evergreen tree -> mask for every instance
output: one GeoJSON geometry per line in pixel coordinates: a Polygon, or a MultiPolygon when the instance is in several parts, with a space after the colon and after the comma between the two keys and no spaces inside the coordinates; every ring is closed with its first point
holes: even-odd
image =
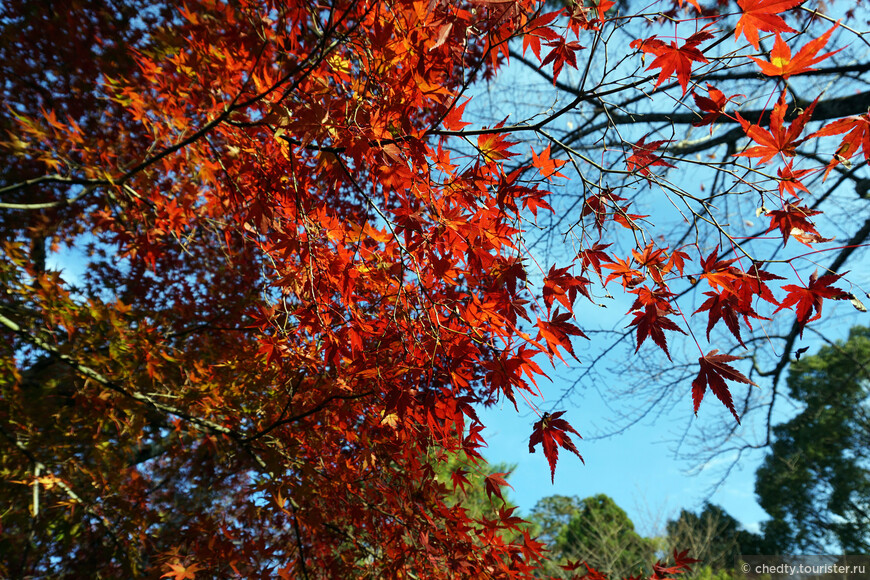
{"type": "Polygon", "coordinates": [[[656,558],[654,542],[639,535],[635,530],[633,523],[626,513],[607,495],[599,494],[579,501],[577,497],[553,496],[541,500],[533,510],[530,519],[541,527],[540,540],[544,541],[560,561],[570,560],[584,561],[594,568],[612,578],[633,576],[649,570],[656,558]]]}
{"type": "Polygon", "coordinates": [[[780,553],[790,552],[867,554],[870,550],[870,475],[868,471],[870,452],[870,420],[868,416],[868,380],[870,376],[870,328],[857,327],[851,330],[848,341],[824,346],[817,355],[804,357],[791,365],[787,382],[790,396],[806,406],[796,417],[774,428],[775,439],[769,454],[757,472],[756,491],[760,504],[773,519],[764,524],[763,530],[772,551],[780,553]]]}
{"type": "Polygon", "coordinates": [[[694,577],[716,576],[721,572],[733,573],[737,559],[740,555],[759,554],[767,554],[762,536],[744,530],[736,519],[719,506],[707,502],[698,514],[688,510],[682,510],[677,518],[668,522],[666,527],[668,546],[688,549],[691,555],[701,562],[694,577]]]}

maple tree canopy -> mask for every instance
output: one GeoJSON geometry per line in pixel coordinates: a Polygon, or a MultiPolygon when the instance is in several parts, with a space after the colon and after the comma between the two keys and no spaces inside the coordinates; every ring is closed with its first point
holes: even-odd
{"type": "MultiPolygon", "coordinates": [[[[504,473],[483,478],[495,514],[470,515],[459,500],[470,479],[462,467],[441,478],[436,472],[460,452],[483,473],[484,428],[475,410],[506,401],[537,414],[529,430],[529,450],[542,449],[554,479],[559,448],[577,455],[583,419],[547,406],[548,369],[581,356],[592,313],[608,292],[627,296],[632,351],[677,356],[667,339],[684,335],[694,352],[682,397],[697,413],[708,388],[738,421],[743,411],[730,389],[755,383],[742,354],[754,328],[776,317],[793,325],[785,357],[804,326],[820,318],[826,301],[857,297],[851,281],[837,272],[870,232],[870,221],[844,233],[821,227],[822,202],[843,183],[867,191],[864,162],[870,155],[870,120],[861,86],[820,89],[801,80],[867,73],[867,60],[837,61],[865,39],[853,11],[835,18],[794,0],[570,2],[563,9],[531,0],[289,0],[87,1],[57,3],[7,0],[0,7],[3,108],[0,112],[0,390],[0,577],[337,578],[532,578],[546,553],[503,498],[504,473]],[[540,109],[484,123],[475,87],[496,80],[509,63],[532,68],[549,92],[540,109]],[[527,241],[562,225],[567,254],[552,260],[527,241]],[[682,236],[652,224],[675,217],[690,226],[682,236]],[[747,231],[741,199],[766,222],[747,231]],[[695,169],[715,176],[701,188],[695,169]]],[[[684,571],[692,560],[683,552],[649,572],[657,580],[684,571]]]]}

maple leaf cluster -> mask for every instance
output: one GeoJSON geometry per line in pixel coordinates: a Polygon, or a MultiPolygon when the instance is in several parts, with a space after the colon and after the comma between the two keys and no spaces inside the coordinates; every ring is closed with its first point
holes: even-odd
{"type": "MultiPolygon", "coordinates": [[[[545,549],[504,502],[505,472],[479,478],[494,512],[473,518],[461,503],[471,472],[461,467],[440,478],[437,470],[459,455],[483,474],[485,434],[477,409],[504,401],[529,403],[541,418],[531,428],[530,453],[540,444],[554,483],[560,447],[581,458],[566,412],[545,412],[543,364],[582,358],[586,309],[616,289],[631,298],[625,332],[642,348],[677,357],[669,336],[693,337],[701,354],[690,390],[696,414],[707,389],[740,421],[728,383],[755,384],[738,370],[740,357],[701,346],[688,305],[698,284],[707,341],[718,326],[745,347],[745,329],[788,310],[798,332],[821,316],[824,301],[850,298],[833,271],[789,281],[744,249],[742,238],[717,222],[714,199],[679,191],[670,178],[686,169],[684,135],[649,125],[620,134],[617,123],[635,123],[627,110],[637,102],[678,102],[687,126],[731,124],[752,145],[711,167],[776,204],[758,238],[824,244],[808,179],[842,170],[856,154],[870,160],[870,117],[862,111],[807,131],[822,101],[795,103],[790,86],[839,50],[819,54],[843,27],[833,26],[792,53],[794,0],[742,0],[733,40],[722,7],[662,0],[660,21],[606,0],[551,11],[534,0],[273,2],[269,0],[85,1],[74,3],[8,2],[1,9],[4,110],[0,112],[1,367],[0,470],[4,477],[3,551],[18,559],[0,562],[1,576],[131,577],[384,578],[536,577],[545,549]],[[531,63],[549,90],[572,91],[572,100],[518,125],[504,119],[481,126],[480,100],[469,87],[491,80],[510,62],[531,63]],[[672,242],[650,229],[662,208],[643,213],[659,189],[680,199],[694,220],[715,226],[721,247],[692,234],[672,242]],[[724,84],[747,65],[776,87],[767,106],[751,115],[724,84]],[[570,254],[564,262],[550,263],[527,241],[531,231],[572,222],[570,254]],[[842,136],[832,159],[807,168],[797,160],[804,145],[842,136]],[[554,121],[576,110],[609,118],[600,128],[589,122],[558,139],[554,121]],[[672,26],[616,43],[630,23],[672,26]],[[726,77],[700,95],[697,82],[714,74],[726,77]],[[618,49],[625,53],[617,66],[595,60],[618,49]],[[775,36],[771,54],[761,56],[762,32],[775,36]],[[739,51],[716,56],[725,41],[740,41],[739,51]],[[63,247],[75,258],[58,262],[63,247]]],[[[675,551],[675,564],[655,567],[654,580],[687,570],[690,558],[675,551]]]]}

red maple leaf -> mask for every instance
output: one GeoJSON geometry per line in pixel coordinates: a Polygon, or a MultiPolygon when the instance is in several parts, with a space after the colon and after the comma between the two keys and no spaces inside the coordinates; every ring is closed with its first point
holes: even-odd
{"type": "Polygon", "coordinates": [[[498,513],[499,519],[508,529],[512,529],[518,531],[522,530],[521,526],[526,523],[521,517],[513,515],[516,510],[519,509],[518,506],[510,507],[504,506],[498,509],[498,513]]]}
{"type": "Polygon", "coordinates": [[[528,209],[532,212],[536,220],[538,211],[541,208],[548,210],[552,213],[556,212],[547,201],[543,199],[543,196],[549,194],[549,192],[543,191],[538,191],[533,194],[527,196],[523,198],[523,204],[524,208],[528,209]]]}
{"type": "Polygon", "coordinates": [[[571,341],[570,336],[578,336],[588,338],[582,331],[569,321],[571,317],[571,312],[560,313],[558,307],[554,310],[551,321],[539,320],[537,326],[539,330],[538,338],[544,338],[550,357],[554,354],[564,361],[561,355],[558,351],[558,347],[561,347],[568,352],[577,360],[571,341]]]}
{"type": "MultiPolygon", "coordinates": [[[[574,560],[566,559],[565,564],[559,566],[562,570],[569,571],[573,571],[578,569],[585,564],[578,560],[574,560]]],[[[589,580],[593,580],[590,577],[589,580]]]]}
{"type": "Polygon", "coordinates": [[[693,569],[688,564],[700,562],[700,560],[688,557],[688,550],[678,553],[675,548],[673,552],[674,562],[673,566],[668,566],[660,561],[653,565],[653,574],[650,580],[664,580],[673,575],[682,574],[693,569]]]}
{"type": "Polygon", "coordinates": [[[673,321],[666,317],[667,311],[660,308],[654,304],[649,304],[641,311],[634,312],[635,319],[628,326],[637,326],[637,342],[636,353],[647,337],[651,337],[656,344],[664,351],[670,361],[670,355],[667,346],[666,338],[664,334],[664,330],[676,331],[685,334],[685,332],[673,321]]]}
{"type": "Polygon", "coordinates": [[[523,38],[523,55],[530,46],[537,59],[541,61],[540,50],[540,38],[551,41],[559,38],[559,35],[554,32],[548,25],[563,12],[558,10],[540,16],[531,21],[527,26],[523,38]]]}
{"type": "Polygon", "coordinates": [[[745,346],[740,333],[739,316],[742,316],[747,325],[751,329],[750,318],[766,320],[766,318],[758,315],[753,307],[754,298],[759,297],[775,305],[779,305],[765,282],[771,280],[783,278],[761,270],[756,262],[745,272],[727,265],[734,260],[725,262],[724,279],[714,284],[711,280],[711,286],[722,285],[722,291],[704,293],[709,297],[694,314],[708,311],[707,339],[710,340],[710,333],[712,329],[719,320],[724,320],[728,328],[741,344],[745,346]]]}
{"type": "Polygon", "coordinates": [[[613,220],[627,229],[638,230],[641,228],[635,224],[636,221],[650,216],[646,215],[640,214],[632,214],[628,213],[631,203],[625,205],[627,206],[618,207],[613,215],[613,220]]]}
{"type": "Polygon", "coordinates": [[[579,36],[580,30],[599,30],[598,22],[593,15],[593,7],[589,6],[584,6],[584,2],[579,2],[574,5],[573,9],[569,15],[568,25],[568,29],[576,35],[574,36],[579,36]]]}
{"type": "Polygon", "coordinates": [[[635,39],[628,45],[634,49],[639,50],[643,53],[642,58],[643,60],[646,54],[653,54],[657,55],[659,50],[667,46],[663,41],[657,39],[656,35],[653,36],[646,39],[635,39]]]}
{"type": "Polygon", "coordinates": [[[735,27],[735,41],[742,32],[747,40],[755,49],[759,51],[759,40],[758,31],[775,32],[795,32],[778,14],[796,6],[805,0],[738,0],[738,4],[743,12],[735,27]]]}
{"type": "Polygon", "coordinates": [[[806,139],[798,139],[810,118],[818,100],[813,101],[789,126],[787,130],[782,126],[787,108],[785,101],[786,92],[783,91],[770,116],[770,130],[768,131],[744,119],[737,112],[737,117],[746,135],[758,144],[734,156],[753,157],[760,158],[759,163],[766,163],[778,154],[787,157],[793,157],[797,146],[806,139]]]}
{"type": "Polygon", "coordinates": [[[629,310],[640,310],[650,305],[653,305],[663,312],[671,312],[671,301],[676,295],[664,289],[660,285],[653,288],[643,286],[633,291],[636,296],[636,298],[629,310]]]}
{"type": "Polygon", "coordinates": [[[495,495],[504,503],[506,503],[501,491],[501,487],[507,486],[513,489],[510,485],[504,478],[508,473],[505,472],[501,473],[495,473],[485,476],[485,490],[491,502],[492,496],[495,495]]]}
{"type": "Polygon", "coordinates": [[[794,197],[798,198],[795,190],[801,190],[810,194],[810,192],[800,180],[803,177],[819,171],[819,169],[793,170],[792,161],[789,161],[787,165],[783,168],[778,169],[777,173],[778,179],[778,188],[781,195],[784,195],[786,190],[794,197]]]}
{"type": "Polygon", "coordinates": [[[847,133],[843,138],[833,158],[826,168],[825,179],[834,166],[847,160],[856,154],[859,148],[863,149],[865,160],[870,161],[870,113],[838,120],[810,135],[810,138],[830,136],[847,133]]]}
{"type": "Polygon", "coordinates": [[[656,88],[675,73],[685,95],[692,70],[692,62],[705,63],[709,62],[697,46],[706,40],[714,38],[714,36],[705,30],[701,30],[688,38],[682,46],[678,47],[674,40],[669,46],[664,43],[641,45],[641,50],[654,52],[657,57],[646,70],[650,70],[654,68],[662,68],[655,86],[656,88]]]}
{"type": "Polygon", "coordinates": [[[725,379],[733,381],[758,386],[727,363],[738,360],[738,357],[724,354],[718,354],[718,350],[714,349],[706,355],[699,358],[700,370],[698,375],[692,384],[692,391],[695,415],[708,387],[728,409],[739,423],[740,419],[736,412],[729,389],[725,383],[725,379]]]}
{"type": "Polygon", "coordinates": [[[567,310],[572,311],[578,292],[592,300],[587,288],[590,283],[589,279],[574,276],[568,273],[569,267],[557,269],[553,265],[544,280],[543,297],[545,303],[548,309],[552,306],[554,299],[559,301],[567,310]]]}
{"type": "Polygon", "coordinates": [[[626,162],[628,171],[636,171],[645,176],[650,176],[649,166],[662,166],[674,168],[675,166],[663,160],[661,156],[654,154],[657,149],[670,141],[661,140],[645,143],[646,134],[636,143],[632,145],[633,151],[632,155],[627,158],[626,162]]]}
{"type": "Polygon", "coordinates": [[[840,289],[830,286],[842,276],[838,274],[829,274],[819,277],[817,270],[809,277],[809,284],[805,287],[794,285],[783,286],[783,290],[787,290],[788,294],[774,313],[784,309],[794,307],[801,335],[806,324],[820,318],[824,299],[840,300],[849,298],[849,294],[840,289]]]}
{"type": "Polygon", "coordinates": [[[533,425],[533,430],[529,442],[529,452],[534,454],[536,445],[541,443],[543,447],[545,456],[551,469],[551,482],[554,482],[554,476],[556,464],[558,457],[558,446],[562,447],[578,456],[583,461],[582,457],[568,434],[569,431],[580,437],[579,433],[565,420],[560,418],[565,412],[561,411],[552,414],[544,413],[543,417],[533,425]]]}
{"type": "Polygon", "coordinates": [[[809,42],[793,57],[790,49],[777,32],[774,46],[770,54],[770,62],[755,57],[751,57],[759,66],[764,74],[768,76],[780,76],[786,80],[793,75],[815,70],[812,66],[838,52],[843,49],[826,53],[820,56],[815,56],[825,46],[834,30],[839,26],[839,22],[820,37],[809,42]]]}
{"type": "Polygon", "coordinates": [[[603,244],[597,243],[590,249],[580,251],[578,255],[582,260],[581,264],[584,272],[591,265],[600,278],[602,277],[601,266],[602,262],[608,263],[613,261],[608,254],[603,251],[605,249],[611,246],[613,244],[603,244]]]}
{"type": "Polygon", "coordinates": [[[740,334],[739,317],[738,317],[740,310],[739,297],[726,289],[718,293],[710,291],[704,293],[708,298],[695,312],[695,314],[706,311],[709,311],[706,337],[710,341],[710,332],[719,320],[724,320],[728,329],[744,348],[745,345],[740,334]]]}
{"type": "MultiPolygon", "coordinates": [[[[696,104],[702,111],[706,113],[701,119],[693,122],[692,125],[697,127],[712,124],[724,113],[724,107],[731,98],[726,98],[724,93],[707,82],[707,89],[709,97],[700,96],[693,92],[692,95],[696,104]]],[[[712,133],[712,126],[710,130],[712,133]]]]}
{"type": "Polygon", "coordinates": [[[593,567],[584,561],[583,564],[586,567],[587,571],[581,578],[585,580],[608,580],[608,576],[593,567]]]}
{"type": "Polygon", "coordinates": [[[467,476],[469,472],[461,468],[451,472],[451,478],[454,488],[453,490],[458,489],[465,493],[465,485],[470,484],[470,482],[467,476]]]}
{"type": "Polygon", "coordinates": [[[830,241],[821,237],[812,222],[806,218],[823,213],[804,206],[797,206],[789,203],[785,205],[784,209],[771,211],[767,214],[771,219],[771,223],[765,233],[780,228],[786,246],[789,237],[793,236],[804,244],[809,245],[808,241],[813,242],[830,241]]]}
{"type": "Polygon", "coordinates": [[[567,41],[562,37],[547,42],[546,45],[552,48],[541,64],[542,67],[551,62],[553,63],[553,83],[555,84],[562,68],[565,63],[576,69],[577,67],[576,52],[584,48],[576,41],[567,41]]]}
{"type": "Polygon", "coordinates": [[[624,198],[614,194],[609,188],[605,188],[603,193],[595,195],[590,195],[585,199],[581,213],[581,218],[592,214],[596,226],[600,233],[607,220],[608,210],[608,206],[616,206],[617,202],[624,201],[624,198]]]}
{"type": "Polygon", "coordinates": [[[455,106],[443,117],[442,124],[445,129],[450,131],[455,130],[460,130],[472,123],[461,121],[464,110],[468,103],[470,102],[471,98],[469,98],[461,105],[455,106]]]}
{"type": "MultiPolygon", "coordinates": [[[[761,263],[753,261],[753,265],[745,272],[737,285],[736,293],[740,296],[741,304],[747,305],[751,303],[753,296],[757,296],[770,303],[778,306],[779,302],[775,298],[765,282],[773,280],[781,280],[785,278],[760,269],[761,263]]],[[[743,307],[740,312],[747,313],[747,308],[743,307]]]]}

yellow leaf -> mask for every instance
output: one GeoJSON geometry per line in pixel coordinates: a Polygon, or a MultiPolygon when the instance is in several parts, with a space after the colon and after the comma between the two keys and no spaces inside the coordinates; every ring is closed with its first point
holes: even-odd
{"type": "Polygon", "coordinates": [[[164,574],[160,577],[172,577],[172,580],[195,580],[195,572],[202,570],[196,563],[186,567],[179,564],[169,564],[171,571],[164,574]]]}

